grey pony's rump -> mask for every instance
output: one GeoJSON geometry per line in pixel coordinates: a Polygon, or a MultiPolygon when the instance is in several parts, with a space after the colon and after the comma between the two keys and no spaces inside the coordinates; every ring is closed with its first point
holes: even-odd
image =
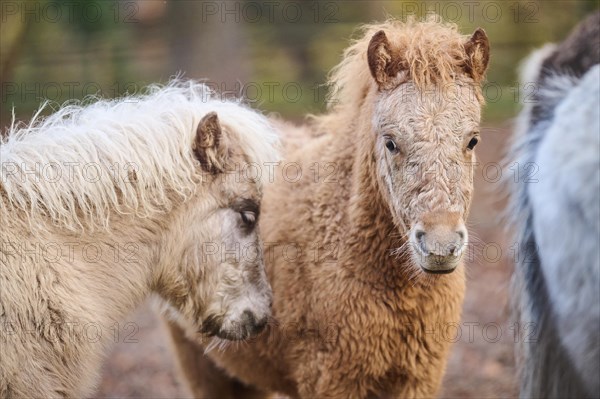
{"type": "Polygon", "coordinates": [[[598,397],[600,393],[600,257],[598,245],[600,238],[600,115],[600,13],[596,13],[581,23],[565,41],[557,46],[547,46],[533,54],[526,63],[524,81],[535,82],[534,102],[525,106],[519,118],[515,140],[509,161],[518,163],[519,177],[512,185],[510,213],[517,230],[519,253],[513,283],[513,304],[522,333],[517,348],[519,364],[521,397],[598,397]]]}

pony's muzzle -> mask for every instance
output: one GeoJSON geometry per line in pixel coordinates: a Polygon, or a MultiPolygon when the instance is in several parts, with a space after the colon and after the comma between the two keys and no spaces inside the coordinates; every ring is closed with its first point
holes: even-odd
{"type": "Polygon", "coordinates": [[[222,339],[235,341],[248,339],[259,334],[265,329],[271,314],[269,306],[268,311],[258,313],[248,308],[245,309],[236,315],[224,316],[209,316],[203,322],[200,332],[209,336],[216,336],[222,339]]]}
{"type": "Polygon", "coordinates": [[[425,272],[442,274],[451,272],[458,266],[464,247],[466,246],[468,233],[460,215],[445,212],[444,213],[428,214],[412,228],[410,239],[413,256],[418,264],[425,272]]]}

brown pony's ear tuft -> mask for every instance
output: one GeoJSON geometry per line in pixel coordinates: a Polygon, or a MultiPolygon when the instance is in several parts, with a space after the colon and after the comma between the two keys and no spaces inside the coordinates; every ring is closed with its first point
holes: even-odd
{"type": "Polygon", "coordinates": [[[372,37],[368,47],[367,54],[368,62],[371,74],[379,87],[383,89],[390,88],[400,83],[394,79],[401,70],[401,63],[397,56],[393,51],[390,43],[384,31],[380,30],[372,37]]]}
{"type": "Polygon", "coordinates": [[[222,135],[222,129],[216,112],[210,112],[202,118],[198,125],[194,142],[192,146],[194,153],[204,169],[208,172],[213,173],[223,172],[224,168],[225,159],[220,147],[222,135]]]}
{"type": "Polygon", "coordinates": [[[482,28],[477,28],[470,39],[466,42],[464,46],[467,57],[465,68],[466,72],[477,82],[479,82],[483,79],[489,63],[490,53],[490,46],[488,38],[485,32],[482,28]]]}

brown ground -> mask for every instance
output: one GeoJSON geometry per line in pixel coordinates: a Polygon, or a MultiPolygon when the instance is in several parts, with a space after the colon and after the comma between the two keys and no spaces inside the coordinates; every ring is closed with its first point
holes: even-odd
{"type": "MultiPolygon", "coordinates": [[[[475,196],[470,218],[471,242],[476,241],[474,255],[468,265],[468,276],[467,293],[461,325],[441,327],[436,332],[440,337],[456,341],[448,366],[440,397],[482,398],[513,397],[517,396],[513,350],[514,330],[509,328],[507,299],[509,278],[512,270],[510,246],[506,241],[502,223],[499,218],[502,205],[498,199],[499,182],[495,182],[496,176],[495,162],[500,162],[509,131],[504,128],[500,129],[490,128],[483,131],[483,141],[477,149],[480,165],[477,171],[475,196]],[[498,256],[497,248],[502,251],[498,256]]],[[[163,325],[146,304],[128,319],[140,327],[133,337],[137,342],[124,343],[124,338],[131,329],[124,331],[104,367],[104,376],[99,386],[98,397],[164,398],[190,397],[183,385],[177,382],[174,359],[170,351],[169,342],[163,325]]],[[[512,172],[503,168],[503,174],[512,172]]]]}

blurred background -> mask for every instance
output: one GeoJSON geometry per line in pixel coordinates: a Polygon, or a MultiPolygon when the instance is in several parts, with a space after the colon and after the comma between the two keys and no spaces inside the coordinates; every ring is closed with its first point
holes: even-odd
{"type": "MultiPolygon", "coordinates": [[[[500,164],[520,102],[526,101],[536,88],[517,83],[517,66],[530,51],[548,41],[560,41],[579,20],[599,6],[599,1],[287,1],[107,0],[1,1],[0,5],[0,127],[10,124],[13,110],[17,119],[28,120],[42,101],[50,100],[55,106],[70,99],[94,95],[113,97],[135,91],[149,83],[166,81],[174,75],[205,80],[225,97],[243,97],[254,107],[300,123],[305,114],[324,111],[326,74],[336,63],[358,25],[384,19],[388,16],[403,18],[410,14],[421,16],[432,11],[457,24],[465,35],[480,26],[486,30],[492,45],[492,58],[484,93],[487,99],[483,122],[483,141],[477,150],[480,163],[476,177],[476,191],[469,223],[472,235],[478,238],[476,248],[468,259],[468,289],[461,325],[443,332],[441,338],[455,342],[440,397],[512,397],[517,394],[512,343],[529,333],[513,326],[508,316],[508,287],[514,253],[500,219],[503,203],[499,181],[509,170],[500,164]]],[[[115,348],[104,367],[104,376],[99,387],[98,397],[183,397],[189,394],[178,381],[168,339],[160,321],[146,304],[122,324],[115,348]]]]}

